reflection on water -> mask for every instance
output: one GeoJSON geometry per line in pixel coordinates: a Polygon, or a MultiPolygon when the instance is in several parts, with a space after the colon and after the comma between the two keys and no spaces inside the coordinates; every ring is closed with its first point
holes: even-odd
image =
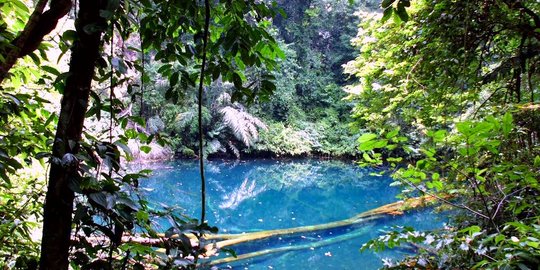
{"type": "Polygon", "coordinates": [[[222,209],[231,208],[229,209],[234,209],[243,201],[254,197],[265,190],[266,186],[256,189],[256,181],[248,181],[248,178],[245,178],[241,185],[236,189],[231,192],[222,196],[223,202],[218,206],[222,209]]]}
{"type": "MultiPolygon", "coordinates": [[[[336,161],[304,160],[281,161],[269,160],[253,160],[251,161],[211,161],[207,163],[207,181],[208,221],[210,225],[219,227],[221,233],[237,233],[320,224],[345,219],[367,210],[396,201],[397,189],[389,187],[390,179],[386,177],[371,176],[369,170],[361,169],[353,164],[336,161]]],[[[295,236],[264,240],[235,247],[238,254],[246,253],[269,248],[307,245],[321,241],[327,241],[313,247],[302,249],[289,248],[288,251],[229,265],[235,269],[317,269],[375,269],[382,266],[381,259],[385,257],[398,257],[404,255],[397,251],[376,254],[369,252],[359,253],[360,246],[368,240],[377,237],[381,232],[390,230],[392,225],[405,225],[423,229],[440,227],[443,221],[441,217],[426,210],[401,217],[389,218],[356,226],[295,236]],[[355,236],[345,241],[335,241],[331,240],[349,234],[355,236]]],[[[156,170],[150,179],[142,181],[141,185],[151,191],[147,193],[148,199],[156,205],[164,204],[182,208],[188,216],[197,216],[200,210],[200,180],[196,161],[178,161],[164,164],[155,164],[156,170]]]]}

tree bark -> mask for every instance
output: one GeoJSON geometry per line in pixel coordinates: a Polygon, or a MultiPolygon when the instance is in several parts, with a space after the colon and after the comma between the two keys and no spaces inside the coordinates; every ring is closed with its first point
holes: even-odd
{"type": "Polygon", "coordinates": [[[57,269],[68,269],[69,261],[68,262],[73,209],[74,192],[69,188],[69,184],[78,173],[78,163],[74,156],[78,151],[78,144],[81,139],[84,121],[88,103],[92,79],[94,75],[95,65],[99,55],[103,30],[107,28],[105,18],[100,17],[100,10],[105,8],[107,0],[80,0],[79,5],[79,13],[75,25],[78,38],[73,45],[69,71],[70,75],[67,79],[61,105],[61,109],[53,149],[53,157],[44,209],[43,235],[42,239],[40,265],[40,270],[57,269]]]}

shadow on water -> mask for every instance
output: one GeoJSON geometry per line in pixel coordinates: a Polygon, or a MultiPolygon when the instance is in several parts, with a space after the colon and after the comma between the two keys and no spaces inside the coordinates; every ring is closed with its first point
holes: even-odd
{"type": "MultiPolygon", "coordinates": [[[[387,177],[370,176],[370,170],[358,168],[355,164],[338,161],[305,160],[280,161],[276,160],[224,161],[211,161],[207,163],[207,179],[208,223],[219,228],[221,233],[240,233],[320,224],[349,218],[357,214],[395,201],[399,190],[388,185],[393,181],[387,177]]],[[[225,269],[231,268],[238,269],[376,269],[382,266],[381,257],[398,258],[404,256],[404,250],[396,250],[377,253],[358,251],[362,244],[397,225],[413,226],[421,231],[441,227],[446,220],[443,215],[434,213],[429,209],[419,211],[414,211],[403,216],[391,217],[356,225],[311,233],[265,239],[232,247],[238,255],[266,249],[284,248],[284,251],[219,267],[225,269]]],[[[158,207],[162,204],[180,207],[187,216],[196,216],[200,210],[199,179],[198,169],[196,161],[177,161],[155,165],[156,170],[151,178],[140,184],[147,189],[148,200],[158,207]]]]}

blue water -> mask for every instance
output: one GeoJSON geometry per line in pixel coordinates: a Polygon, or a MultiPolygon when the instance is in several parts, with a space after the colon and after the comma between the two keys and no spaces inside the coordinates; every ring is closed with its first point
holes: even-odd
{"type": "MultiPolygon", "coordinates": [[[[217,226],[221,233],[237,233],[320,224],[349,218],[359,213],[396,201],[397,188],[388,187],[392,180],[387,177],[371,176],[370,170],[359,168],[352,163],[336,161],[306,160],[251,160],[249,161],[210,161],[206,163],[207,189],[207,221],[212,226],[217,226]]],[[[403,216],[389,217],[354,226],[288,237],[267,239],[232,247],[238,254],[242,254],[270,248],[306,244],[354,233],[354,238],[324,246],[280,253],[234,263],[230,265],[219,265],[221,269],[375,269],[382,266],[382,258],[399,258],[406,255],[407,250],[393,250],[380,253],[360,252],[359,248],[367,241],[376,237],[396,225],[412,226],[419,230],[425,230],[441,227],[446,220],[444,216],[433,212],[429,209],[411,212],[403,216]]],[[[154,164],[154,172],[152,177],[142,182],[141,186],[147,189],[147,199],[155,204],[179,207],[178,211],[195,218],[200,217],[200,181],[197,161],[176,161],[168,163],[154,164]]]]}

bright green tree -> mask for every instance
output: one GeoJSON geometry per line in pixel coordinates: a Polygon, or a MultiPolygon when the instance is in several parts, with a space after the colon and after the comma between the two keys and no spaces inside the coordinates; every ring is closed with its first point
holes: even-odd
{"type": "Polygon", "coordinates": [[[359,57],[347,65],[346,71],[357,78],[358,82],[347,87],[350,100],[357,102],[353,114],[357,131],[364,133],[358,140],[365,164],[392,166],[395,183],[404,187],[402,196],[425,194],[435,196],[448,205],[458,210],[451,229],[437,233],[413,233],[411,227],[392,234],[382,240],[370,242],[368,246],[379,248],[396,245],[405,241],[413,241],[426,246],[417,257],[393,266],[400,268],[410,267],[414,264],[429,268],[469,268],[473,267],[498,269],[508,267],[531,268],[538,264],[539,233],[538,220],[540,208],[535,199],[539,193],[539,180],[538,100],[536,83],[539,77],[537,68],[539,43],[538,37],[540,6],[534,1],[408,1],[383,1],[384,13],[363,21],[358,38],[353,41],[360,50],[359,57]],[[395,166],[402,161],[407,161],[405,166],[395,166]]]}
{"type": "MultiPolygon", "coordinates": [[[[138,179],[147,173],[123,174],[120,159],[122,151],[130,158],[124,143],[136,136],[150,142],[153,138],[129,129],[114,139],[112,134],[97,137],[83,130],[85,119],[91,116],[100,118],[101,112],[109,114],[111,131],[117,120],[122,127],[129,121],[141,121],[135,117],[124,119],[118,114],[126,108],[114,94],[114,88],[126,82],[125,69],[131,67],[144,72],[144,66],[138,61],[114,55],[115,37],[125,42],[131,33],[140,33],[142,55],[151,57],[165,66],[179,65],[180,69],[165,68],[159,71],[170,82],[171,92],[186,91],[188,85],[198,90],[199,109],[204,86],[219,78],[234,83],[236,90],[232,94],[237,99],[249,99],[270,94],[274,86],[267,80],[257,85],[245,85],[241,69],[252,66],[264,66],[271,69],[279,49],[274,40],[266,30],[274,10],[257,1],[211,2],[186,1],[175,3],[168,1],[77,1],[75,30],[68,30],[62,34],[61,46],[62,54],[70,50],[69,72],[47,67],[42,68],[58,78],[48,85],[45,76],[36,82],[42,87],[53,87],[62,95],[61,108],[57,120],[42,110],[45,100],[41,99],[39,91],[32,95],[23,92],[17,87],[28,86],[32,76],[42,75],[22,65],[28,55],[37,66],[46,58],[44,51],[43,39],[72,8],[72,0],[37,0],[32,12],[22,1],[0,1],[1,15],[0,26],[8,31],[1,31],[0,48],[0,81],[2,88],[2,123],[10,127],[22,122],[30,135],[18,132],[2,132],[1,167],[3,199],[8,203],[13,184],[10,180],[27,163],[40,158],[37,152],[53,152],[49,155],[50,171],[43,215],[43,234],[41,246],[40,269],[68,269],[68,266],[112,269],[127,264],[129,258],[143,260],[145,254],[152,254],[153,250],[136,245],[122,243],[122,235],[136,226],[153,234],[149,217],[152,213],[143,199],[134,202],[132,196],[126,192],[126,186],[136,190],[138,179]],[[103,97],[96,92],[95,84],[108,82],[109,96],[103,97]],[[95,246],[87,242],[94,236],[109,238],[108,244],[95,246]],[[48,124],[56,122],[56,135],[52,136],[48,124]],[[104,43],[112,49],[105,59],[104,43]],[[106,260],[100,259],[103,254],[108,254],[106,260]],[[71,240],[77,234],[75,246],[71,240]]],[[[170,268],[173,261],[181,268],[194,268],[200,250],[178,240],[172,245],[184,251],[166,263],[170,268]],[[185,259],[191,255],[195,260],[185,259]]],[[[209,228],[204,222],[204,178],[202,178],[202,196],[203,210],[200,223],[175,218],[176,230],[185,230],[184,225],[198,232],[209,228]]],[[[17,221],[10,220],[15,229],[1,228],[2,237],[17,237],[6,233],[15,231],[25,239],[29,238],[26,224],[19,230],[17,221]]],[[[14,254],[8,261],[31,252],[22,240],[16,246],[2,246],[14,254]]],[[[30,204],[39,199],[31,191],[23,190],[30,204]]],[[[6,219],[13,219],[20,210],[8,207],[6,219]]],[[[129,261],[136,267],[141,267],[140,263],[129,261]]],[[[21,211],[29,211],[25,203],[21,211]]]]}

